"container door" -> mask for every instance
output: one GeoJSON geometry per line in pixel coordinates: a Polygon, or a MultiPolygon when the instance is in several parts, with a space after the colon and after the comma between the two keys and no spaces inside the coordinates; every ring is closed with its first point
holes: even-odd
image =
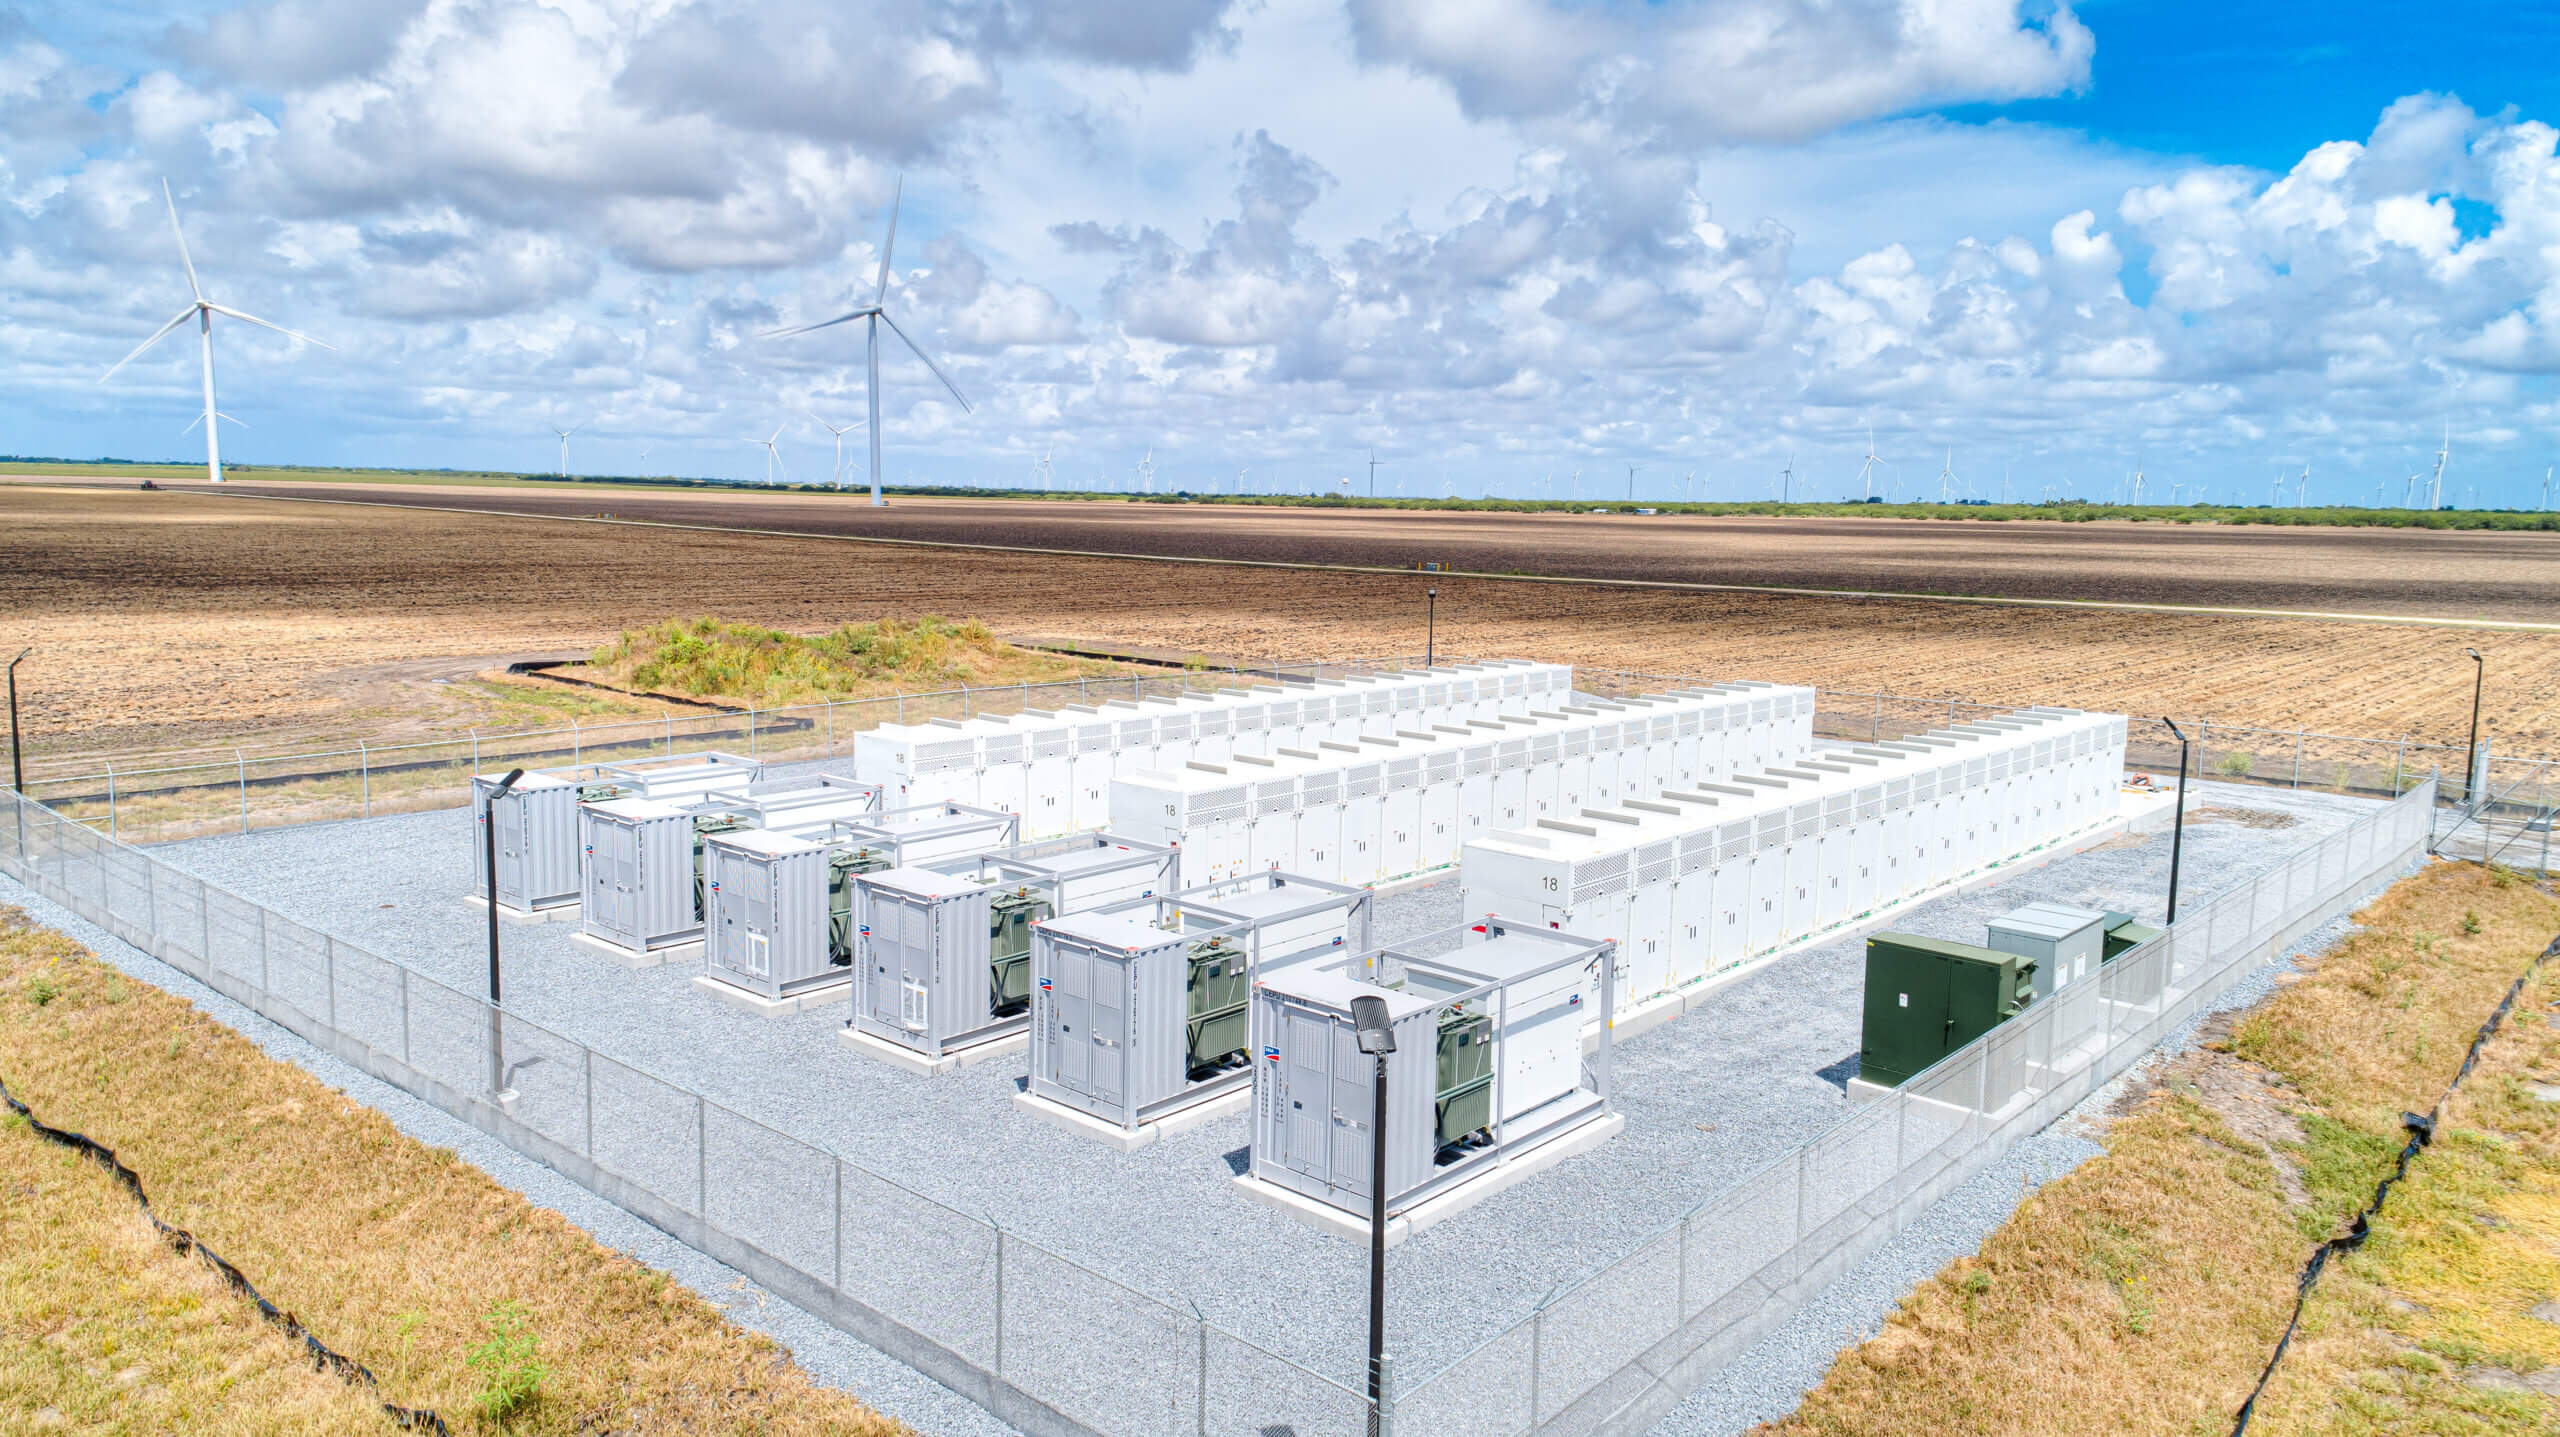
{"type": "Polygon", "coordinates": [[[500,904],[521,909],[530,907],[526,887],[529,861],[526,852],[526,797],[511,793],[507,798],[489,806],[496,831],[497,862],[496,895],[500,904]]]}
{"type": "Polygon", "coordinates": [[[1853,878],[1854,886],[1849,907],[1851,914],[1874,912],[1882,900],[1883,886],[1881,862],[1886,821],[1880,816],[1862,821],[1849,830],[1855,870],[1853,878]]]}
{"type": "Polygon", "coordinates": [[[1815,840],[1792,840],[1783,848],[1783,916],[1781,941],[1792,941],[1811,933],[1816,925],[1816,887],[1818,880],[1815,840]]]}
{"type": "Polygon", "coordinates": [[[720,894],[722,905],[737,914],[738,926],[747,937],[745,971],[754,977],[771,978],[770,941],[777,928],[775,908],[776,870],[770,862],[730,864],[731,877],[738,892],[720,894]]]}
{"type": "Polygon", "coordinates": [[[1420,789],[1406,789],[1384,795],[1379,877],[1390,881],[1416,873],[1424,865],[1421,856],[1422,797],[1420,789]]]}
{"type": "Polygon", "coordinates": [[[1373,1119],[1372,1081],[1375,1059],[1358,1051],[1356,1033],[1349,1024],[1328,1024],[1332,1031],[1335,1065],[1330,1089],[1333,1106],[1332,1170],[1328,1181],[1338,1189],[1365,1197],[1371,1186],[1373,1119]]]}
{"type": "Polygon", "coordinates": [[[1366,885],[1379,880],[1381,858],[1381,806],[1375,797],[1352,800],[1342,807],[1343,823],[1340,845],[1343,883],[1366,885]]]}
{"type": "Polygon", "coordinates": [[[1339,805],[1326,803],[1308,807],[1299,813],[1295,833],[1296,860],[1289,866],[1289,871],[1328,881],[1343,881],[1342,838],[1342,810],[1339,805]]]}
{"type": "Polygon", "coordinates": [[[1494,830],[1497,826],[1495,819],[1492,774],[1477,774],[1459,780],[1458,814],[1461,845],[1494,830]]]}
{"type": "Polygon", "coordinates": [[[605,932],[626,946],[638,947],[639,830],[630,824],[600,824],[596,830],[599,849],[597,870],[603,886],[600,926],[605,932]]]}
{"type": "Polygon", "coordinates": [[[1091,963],[1089,996],[1089,1092],[1097,1099],[1116,1106],[1123,1102],[1127,1091],[1125,1038],[1128,1029],[1124,1007],[1128,984],[1125,964],[1097,957],[1091,963]]]}
{"type": "Polygon", "coordinates": [[[1505,830],[1522,829],[1530,824],[1526,814],[1526,779],[1522,770],[1516,768],[1493,774],[1493,808],[1495,828],[1505,830]]]}
{"type": "Polygon", "coordinates": [[[1421,833],[1420,864],[1429,868],[1444,867],[1457,861],[1464,838],[1458,819],[1457,780],[1445,780],[1422,789],[1423,823],[1421,833]]]}
{"type": "Polygon", "coordinates": [[[1658,995],[1670,988],[1673,893],[1671,882],[1656,882],[1639,887],[1630,904],[1626,942],[1631,955],[1629,985],[1622,998],[1630,1005],[1658,995]]]}
{"type": "Polygon", "coordinates": [[[1332,1022],[1316,1015],[1289,1008],[1286,1012],[1286,1039],[1282,1070],[1283,1163],[1290,1169],[1320,1180],[1328,1178],[1332,1128],[1331,1060],[1332,1022]]]}
{"type": "Polygon", "coordinates": [[[1555,765],[1533,764],[1522,771],[1525,776],[1526,816],[1532,822],[1539,818],[1560,816],[1562,798],[1559,772],[1555,765]]]}
{"type": "Polygon", "coordinates": [[[1709,915],[1711,938],[1707,951],[1707,972],[1714,973],[1748,957],[1748,857],[1722,861],[1712,871],[1709,915]]]}
{"type": "Polygon", "coordinates": [[[1299,814],[1291,811],[1280,811],[1262,815],[1253,820],[1248,837],[1248,862],[1252,872],[1292,869],[1296,858],[1296,846],[1299,814]]]}
{"type": "Polygon", "coordinates": [[[1046,1008],[1045,1039],[1055,1081],[1072,1091],[1092,1095],[1089,996],[1093,955],[1078,947],[1056,941],[1048,945],[1052,961],[1051,971],[1042,977],[1036,999],[1046,1008]]]}

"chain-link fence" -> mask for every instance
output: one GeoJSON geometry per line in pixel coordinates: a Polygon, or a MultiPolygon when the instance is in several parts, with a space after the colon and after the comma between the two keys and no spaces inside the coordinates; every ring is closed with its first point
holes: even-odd
{"type": "MultiPolygon", "coordinates": [[[[1276,1355],[1201,1317],[617,1058],[219,888],[33,801],[13,796],[0,869],[332,1053],[479,1126],[1035,1433],[1078,1431],[1132,1437],[1287,1431],[1299,1437],[1345,1437],[1364,1426],[1364,1399],[1355,1387],[1276,1355]]],[[[2335,917],[2424,849],[2436,794],[2425,782],[2385,808],[2297,854],[2279,870],[2193,906],[2170,932],[2108,964],[2100,985],[2065,990],[1717,1196],[1615,1262],[1554,1295],[1525,1320],[1407,1390],[1396,1404],[1400,1426],[1431,1434],[1636,1430],[1952,1188],[2123,1069],[2267,955],[2335,917]]]]}
{"type": "Polygon", "coordinates": [[[1366,1403],[1358,1390],[1269,1352],[1199,1316],[683,1087],[338,937],[293,921],[31,800],[12,794],[0,833],[0,871],[322,1048],[483,1129],[969,1397],[1030,1434],[1179,1437],[1288,1428],[1305,1437],[1351,1437],[1362,1430],[1366,1403]]]}
{"type": "Polygon", "coordinates": [[[1433,1434],[1635,1433],[1646,1429],[1680,1398],[1942,1197],[2121,1072],[2268,957],[2345,912],[2423,852],[2435,795],[2427,780],[2380,810],[2293,855],[2281,868],[2188,907],[2173,929],[2106,964],[2101,980],[2047,997],[1885,1097],[1860,1107],[1801,1147],[1740,1179],[1625,1255],[1548,1298],[1530,1317],[1407,1390],[1396,1406],[1400,1426],[1433,1434]]]}

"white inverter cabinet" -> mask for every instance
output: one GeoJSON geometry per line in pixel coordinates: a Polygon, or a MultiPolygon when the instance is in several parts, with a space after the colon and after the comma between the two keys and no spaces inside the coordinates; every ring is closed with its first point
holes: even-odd
{"type": "Polygon", "coordinates": [[[1128,1132],[1250,1086],[1248,999],[1253,982],[1276,971],[1368,948],[1370,894],[1362,889],[1279,874],[1265,874],[1045,920],[1034,928],[1029,1093],[1128,1132]]]}

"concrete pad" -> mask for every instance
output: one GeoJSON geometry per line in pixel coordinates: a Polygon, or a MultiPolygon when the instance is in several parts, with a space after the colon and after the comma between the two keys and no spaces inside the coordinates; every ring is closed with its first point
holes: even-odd
{"type": "Polygon", "coordinates": [[[1896,1090],[1895,1086],[1876,1083],[1859,1077],[1852,1077],[1845,1082],[1846,1096],[1850,1102],[1864,1104],[1891,1096],[1896,1090]]]}
{"type": "Polygon", "coordinates": [[[1013,1094],[1012,1102],[1017,1109],[1126,1153],[1135,1152],[1168,1136],[1194,1129],[1220,1118],[1249,1110],[1252,1097],[1250,1083],[1129,1129],[1095,1116],[1026,1091],[1013,1094]]]}
{"type": "Polygon", "coordinates": [[[1028,1028],[933,1057],[860,1031],[848,1024],[838,1030],[838,1041],[849,1050],[920,1076],[935,1076],[1028,1049],[1028,1028]]]}
{"type": "Polygon", "coordinates": [[[815,988],[775,999],[707,974],[701,974],[692,979],[693,986],[747,1012],[766,1017],[787,1017],[828,1004],[848,1001],[851,988],[850,976],[815,988]]]}
{"type": "Polygon", "coordinates": [[[643,952],[636,952],[586,933],[570,934],[570,942],[589,952],[631,969],[645,969],[676,961],[699,958],[703,955],[704,943],[697,939],[643,952]]]}
{"type": "MultiPolygon", "coordinates": [[[[582,917],[582,906],[576,899],[565,903],[532,910],[526,910],[503,904],[499,905],[499,915],[502,921],[528,925],[559,922],[576,922],[582,917]]],[[[475,893],[464,896],[463,903],[472,909],[485,912],[488,906],[487,898],[475,893]]]]}
{"type": "MultiPolygon", "coordinates": [[[[1389,1216],[1386,1243],[1392,1247],[1413,1235],[1445,1221],[1556,1164],[1604,1144],[1624,1131],[1627,1119],[1624,1113],[1614,1113],[1565,1131],[1486,1167],[1451,1187],[1402,1212],[1389,1216]]],[[[1249,1172],[1231,1180],[1241,1195],[1284,1213],[1317,1230],[1365,1244],[1369,1239],[1371,1225],[1365,1218],[1279,1186],[1256,1179],[1249,1172]]]]}

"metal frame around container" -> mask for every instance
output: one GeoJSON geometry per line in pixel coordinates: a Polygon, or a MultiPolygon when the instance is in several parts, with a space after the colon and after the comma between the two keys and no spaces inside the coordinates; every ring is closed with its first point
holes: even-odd
{"type": "MultiPolygon", "coordinates": [[[[1345,947],[1355,954],[1372,952],[1373,890],[1269,869],[1081,911],[1079,916],[1153,913],[1152,925],[1165,930],[1167,942],[1197,943],[1223,936],[1246,935],[1248,993],[1260,981],[1262,968],[1261,932],[1265,927],[1315,917],[1337,908],[1344,912],[1345,947]],[[1243,915],[1217,907],[1217,898],[1280,887],[1302,887],[1320,894],[1303,905],[1269,914],[1243,915]],[[1197,914],[1214,920],[1204,926],[1187,926],[1197,914]]],[[[1180,1092],[1133,1109],[1133,1120],[1118,1126],[1129,1132],[1253,1084],[1254,1066],[1249,1059],[1245,1066],[1188,1083],[1180,1092]]],[[[1094,1111],[1077,1095],[1043,1091],[1039,1079],[1045,1036],[1035,1027],[1032,1031],[1031,1092],[1045,1101],[1060,1103],[1100,1122],[1112,1119],[1094,1111]]]]}
{"type": "Polygon", "coordinates": [[[831,849],[856,846],[881,846],[891,855],[891,867],[930,867],[947,857],[955,859],[969,855],[958,853],[906,861],[906,846],[928,837],[946,837],[975,830],[1000,829],[1006,835],[985,845],[986,849],[1013,847],[1018,842],[1019,816],[947,800],[875,811],[862,820],[835,820],[821,839],[815,833],[802,835],[831,849]],[[937,824],[920,824],[903,830],[885,827],[887,820],[905,815],[935,813],[953,821],[937,824]]]}
{"type": "Polygon", "coordinates": [[[1508,1034],[1508,989],[1573,964],[1596,964],[1599,977],[1598,1032],[1583,1039],[1584,1081],[1571,1097],[1555,1099],[1524,1116],[1525,1124],[1503,1116],[1503,1061],[1498,1051],[1493,1061],[1495,1130],[1493,1144],[1439,1168],[1423,1182],[1389,1197],[1388,1215],[1403,1213],[1491,1167],[1511,1160],[1518,1151],[1549,1141],[1568,1129],[1605,1118],[1613,1111],[1612,1040],[1615,988],[1615,940],[1588,938],[1497,915],[1487,915],[1318,967],[1374,982],[1382,964],[1392,962],[1408,973],[1421,972],[1473,985],[1438,999],[1441,1008],[1491,995],[1495,997],[1495,1033],[1508,1034]],[[1490,978],[1466,967],[1461,956],[1478,934],[1484,942],[1500,936],[1524,936],[1572,946],[1556,960],[1504,978],[1490,978]],[[1427,959],[1407,950],[1457,942],[1456,956],[1427,959]]]}

